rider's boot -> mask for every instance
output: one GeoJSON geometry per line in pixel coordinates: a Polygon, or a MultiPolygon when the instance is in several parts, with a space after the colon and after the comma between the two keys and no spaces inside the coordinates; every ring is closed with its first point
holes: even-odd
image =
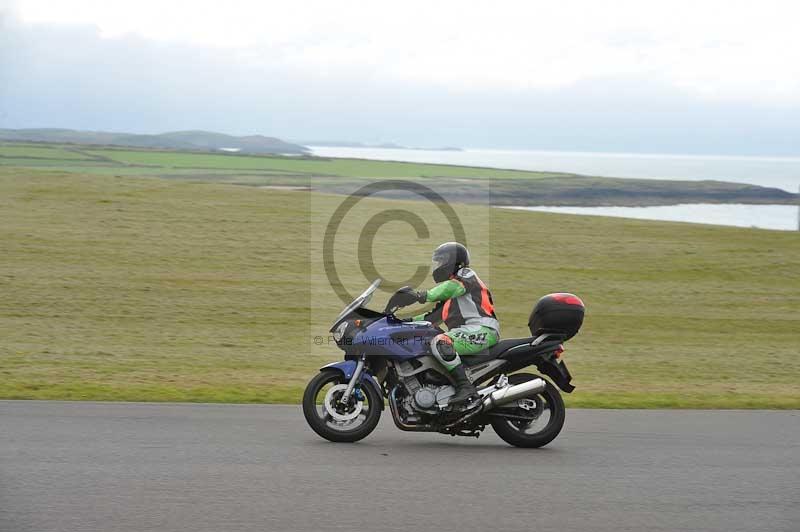
{"type": "Polygon", "coordinates": [[[471,383],[466,375],[464,364],[460,364],[451,370],[451,375],[454,377],[456,393],[449,399],[449,404],[461,406],[465,409],[472,408],[478,404],[477,397],[477,388],[471,383]]]}

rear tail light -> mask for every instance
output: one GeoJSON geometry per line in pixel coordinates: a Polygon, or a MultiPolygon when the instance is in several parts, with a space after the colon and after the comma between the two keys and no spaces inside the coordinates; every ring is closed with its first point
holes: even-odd
{"type": "Polygon", "coordinates": [[[560,359],[563,352],[564,352],[564,349],[563,345],[560,345],[555,349],[554,354],[554,355],[556,359],[560,359]]]}
{"type": "Polygon", "coordinates": [[[575,305],[579,306],[584,307],[582,300],[574,294],[566,293],[556,293],[548,295],[555,301],[569,305],[575,305]]]}

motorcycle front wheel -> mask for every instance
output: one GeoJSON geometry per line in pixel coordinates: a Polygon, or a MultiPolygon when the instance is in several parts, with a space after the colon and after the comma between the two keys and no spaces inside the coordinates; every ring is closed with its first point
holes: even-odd
{"type": "Polygon", "coordinates": [[[339,401],[347,386],[347,380],[341,372],[336,370],[323,370],[307,384],[303,399],[303,410],[306,421],[317,434],[332,442],[354,442],[362,439],[371,433],[379,422],[383,400],[375,387],[367,383],[354,390],[348,402],[344,404],[339,401]]]}
{"type": "MultiPolygon", "coordinates": [[[[509,408],[503,408],[503,413],[507,413],[509,417],[503,417],[499,415],[492,416],[491,424],[495,432],[506,442],[516,447],[537,448],[548,444],[561,432],[565,419],[565,406],[559,392],[553,384],[547,382],[545,390],[527,399],[517,401],[516,406],[509,408]]],[[[540,377],[536,375],[519,373],[509,376],[509,383],[515,385],[540,377]]]]}

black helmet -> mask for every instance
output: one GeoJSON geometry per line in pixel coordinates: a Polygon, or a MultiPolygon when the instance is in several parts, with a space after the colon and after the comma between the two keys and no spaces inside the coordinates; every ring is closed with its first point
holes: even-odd
{"type": "Polygon", "coordinates": [[[469,252],[465,246],[456,242],[447,242],[437,247],[432,256],[433,268],[432,274],[434,281],[438,283],[447,280],[452,275],[462,268],[468,266],[470,261],[469,252]]]}

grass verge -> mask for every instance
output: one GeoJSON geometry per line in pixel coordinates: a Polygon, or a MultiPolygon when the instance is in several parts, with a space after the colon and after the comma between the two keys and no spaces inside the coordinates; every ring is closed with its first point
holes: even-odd
{"type": "MultiPolygon", "coordinates": [[[[319,365],[341,358],[335,347],[315,349],[312,340],[336,313],[341,304],[313,278],[309,258],[314,253],[311,238],[315,218],[329,216],[342,197],[305,192],[255,189],[221,184],[197,184],[159,179],[120,178],[7,169],[0,171],[0,389],[1,398],[227,402],[295,402],[319,365]]],[[[505,338],[525,335],[529,309],[540,295],[558,290],[579,293],[589,308],[584,330],[567,345],[565,356],[578,390],[565,398],[571,407],[800,408],[800,236],[796,233],[491,209],[485,230],[491,256],[475,257],[477,267],[492,288],[505,338]]],[[[409,243],[409,253],[398,254],[382,232],[375,241],[384,268],[402,270],[420,262],[443,235],[435,232],[426,240],[409,243]]],[[[363,202],[367,211],[378,212],[389,207],[418,208],[413,202],[370,199],[363,202]]]]}

